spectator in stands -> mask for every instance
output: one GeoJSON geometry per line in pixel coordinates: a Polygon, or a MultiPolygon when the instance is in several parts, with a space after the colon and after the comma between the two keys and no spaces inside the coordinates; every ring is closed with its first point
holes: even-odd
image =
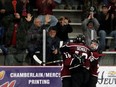
{"type": "Polygon", "coordinates": [[[110,12],[115,14],[115,19],[116,17],[116,0],[110,0],[110,3],[108,5],[110,8],[110,12]]]}
{"type": "Polygon", "coordinates": [[[35,65],[36,63],[33,59],[33,55],[36,54],[37,51],[41,52],[40,53],[40,55],[38,54],[40,57],[41,59],[42,55],[42,45],[43,47],[42,42],[42,37],[43,33],[42,35],[43,29],[47,29],[49,27],[48,22],[50,21],[46,19],[45,23],[46,24],[42,25],[41,21],[38,17],[36,18],[35,18],[33,23],[29,30],[28,29],[27,36],[27,43],[28,41],[27,47],[28,53],[26,58],[26,62],[32,64],[30,65],[35,65]]]}
{"type": "Polygon", "coordinates": [[[10,19],[12,19],[12,14],[13,16],[15,12],[16,13],[20,14],[21,18],[23,16],[21,15],[23,10],[23,5],[22,0],[16,0],[18,2],[16,3],[13,2],[14,0],[0,0],[1,4],[0,8],[1,6],[1,11],[2,13],[0,15],[2,19],[1,18],[2,23],[5,28],[6,31],[10,23],[9,22],[10,19]],[[16,4],[16,7],[14,7],[14,4],[16,4]]]}
{"type": "Polygon", "coordinates": [[[58,21],[56,17],[53,15],[53,11],[51,11],[55,8],[56,4],[54,0],[36,0],[36,6],[38,10],[38,18],[41,19],[42,24],[46,23],[45,22],[46,15],[47,16],[49,16],[50,20],[49,22],[50,26],[55,26],[56,25],[58,21]]]}
{"type": "MultiPolygon", "coordinates": [[[[57,61],[55,60],[60,60],[61,59],[60,54],[59,48],[60,42],[60,40],[56,35],[57,32],[55,26],[51,26],[53,27],[50,27],[48,32],[47,39],[47,57],[46,55],[47,59],[46,61],[48,62],[57,61]]],[[[56,65],[58,65],[57,62],[56,65]]]]}
{"type": "Polygon", "coordinates": [[[97,0],[98,4],[103,4],[108,5],[110,0],[97,0]]]}
{"type": "Polygon", "coordinates": [[[36,7],[36,1],[34,0],[29,0],[29,6],[33,9],[37,8],[36,7]]]}
{"type": "Polygon", "coordinates": [[[84,4],[83,0],[63,0],[65,4],[64,9],[82,9],[83,4],[84,4]]]}
{"type": "MultiPolygon", "coordinates": [[[[8,26],[9,25],[5,23],[9,20],[8,19],[7,16],[12,12],[8,11],[10,10],[8,9],[12,7],[11,1],[7,0],[0,0],[0,25],[3,29],[4,27],[4,35],[8,26]]],[[[3,40],[3,44],[4,42],[4,37],[2,38],[3,40]]]]}
{"type": "Polygon", "coordinates": [[[22,19],[25,24],[24,26],[26,30],[27,32],[28,30],[28,28],[29,30],[33,22],[34,18],[32,14],[28,13],[27,12],[27,16],[23,18],[22,16],[22,19]]]}
{"type": "Polygon", "coordinates": [[[4,0],[0,0],[0,26],[1,24],[3,16],[4,17],[6,9],[4,7],[5,1],[4,0]]]}
{"type": "Polygon", "coordinates": [[[73,30],[70,24],[69,23],[71,22],[69,18],[62,16],[59,18],[59,20],[56,26],[57,30],[57,35],[60,39],[62,41],[67,42],[69,40],[68,33],[71,33],[73,30]]]}
{"type": "Polygon", "coordinates": [[[0,49],[1,49],[4,56],[4,60],[6,56],[8,52],[8,51],[4,44],[4,40],[5,32],[5,28],[2,26],[0,26],[0,49]]]}
{"type": "Polygon", "coordinates": [[[6,32],[5,46],[7,47],[8,51],[8,55],[6,55],[5,64],[6,65],[18,65],[18,63],[21,64],[23,63],[24,55],[27,44],[26,43],[26,34],[27,36],[26,31],[24,26],[25,24],[21,19],[21,17],[19,13],[14,13],[16,14],[12,15],[12,19],[10,16],[11,19],[7,22],[9,22],[9,24],[8,28],[6,32]]]}
{"type": "Polygon", "coordinates": [[[102,7],[102,12],[98,14],[98,20],[100,24],[100,26],[98,32],[99,39],[100,43],[99,50],[104,51],[102,50],[106,50],[107,46],[106,36],[110,36],[114,37],[115,45],[114,49],[116,50],[116,31],[115,27],[116,29],[115,24],[115,18],[114,13],[110,12],[110,8],[108,6],[104,5],[102,7]]]}
{"type": "Polygon", "coordinates": [[[29,0],[21,0],[22,6],[23,6],[22,11],[22,15],[21,13],[22,17],[26,17],[28,13],[31,13],[32,9],[31,10],[31,6],[29,6],[30,4],[29,0]]]}
{"type": "Polygon", "coordinates": [[[0,47],[3,52],[4,55],[8,54],[7,53],[7,51],[4,45],[4,35],[6,30],[3,24],[3,20],[2,22],[3,19],[6,15],[6,10],[5,5],[6,1],[4,0],[0,0],[0,47]]]}
{"type": "Polygon", "coordinates": [[[24,16],[26,17],[28,12],[29,14],[32,10],[30,8],[29,4],[29,0],[16,0],[16,2],[13,0],[1,0],[0,2],[1,8],[2,16],[6,16],[7,14],[7,16],[11,14],[18,13],[19,13],[21,17],[24,16]],[[16,6],[15,7],[15,5],[16,5],[16,6]]]}
{"type": "Polygon", "coordinates": [[[57,21],[56,21],[57,19],[53,20],[54,18],[53,17],[55,17],[56,16],[48,15],[48,14],[43,16],[43,15],[39,15],[38,17],[40,19],[43,26],[44,24],[47,24],[48,25],[48,27],[46,27],[46,30],[48,31],[50,26],[55,26],[57,22],[57,21]],[[53,19],[52,19],[53,18],[53,19]],[[47,23],[46,23],[47,22],[47,23]]]}
{"type": "Polygon", "coordinates": [[[97,31],[99,27],[100,24],[99,24],[98,20],[94,17],[94,13],[92,12],[90,12],[89,17],[88,15],[88,19],[87,17],[82,23],[82,26],[83,32],[85,36],[86,40],[86,44],[89,46],[90,46],[91,40],[96,39],[97,39],[97,31]]]}
{"type": "Polygon", "coordinates": [[[53,10],[55,8],[56,4],[55,4],[54,0],[36,0],[36,6],[38,10],[38,15],[44,15],[48,14],[53,15],[52,9],[53,10]]]}
{"type": "Polygon", "coordinates": [[[53,0],[58,4],[60,4],[62,1],[63,0],[53,0]]]}
{"type": "Polygon", "coordinates": [[[35,65],[35,61],[33,59],[33,54],[34,56],[35,52],[40,51],[41,53],[42,49],[42,31],[41,22],[39,18],[35,18],[33,23],[29,30],[28,29],[27,36],[27,44],[28,42],[27,47],[28,52],[27,56],[26,60],[27,58],[26,62],[30,60],[31,64],[31,65],[35,65]]]}

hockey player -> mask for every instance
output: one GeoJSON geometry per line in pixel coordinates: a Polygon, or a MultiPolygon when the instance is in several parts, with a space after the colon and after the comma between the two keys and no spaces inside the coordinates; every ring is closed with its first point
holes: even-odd
{"type": "Polygon", "coordinates": [[[91,43],[90,47],[91,51],[91,55],[92,54],[90,58],[90,62],[91,60],[90,65],[90,77],[89,86],[87,87],[96,87],[96,86],[98,79],[98,74],[99,62],[99,58],[102,56],[106,56],[103,54],[99,54],[98,51],[99,42],[96,40],[92,40],[91,43]]]}
{"type": "MultiPolygon", "coordinates": [[[[67,52],[62,52],[63,61],[62,65],[61,74],[62,83],[62,87],[71,87],[72,85],[71,77],[70,70],[69,71],[70,66],[69,63],[72,59],[69,53],[67,52]]],[[[61,47],[61,49],[62,49],[62,48],[61,47]]]]}
{"type": "Polygon", "coordinates": [[[72,86],[69,87],[86,87],[86,83],[87,84],[89,80],[89,77],[90,73],[89,75],[90,62],[89,58],[91,55],[91,51],[88,46],[85,45],[85,37],[82,35],[78,35],[74,43],[69,43],[65,45],[62,49],[62,53],[63,52],[67,53],[66,52],[70,53],[67,55],[70,55],[70,57],[68,56],[69,58],[66,59],[65,62],[69,67],[70,72],[71,76],[71,80],[72,86]]]}

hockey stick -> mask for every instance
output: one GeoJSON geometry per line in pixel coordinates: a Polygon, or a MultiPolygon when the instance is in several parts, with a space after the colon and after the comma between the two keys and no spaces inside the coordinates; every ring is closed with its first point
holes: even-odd
{"type": "MultiPolygon", "coordinates": [[[[35,55],[33,55],[34,60],[38,63],[40,64],[44,63],[35,55]]],[[[50,64],[63,62],[63,60],[54,60],[56,61],[51,61],[44,64],[50,64]]]]}

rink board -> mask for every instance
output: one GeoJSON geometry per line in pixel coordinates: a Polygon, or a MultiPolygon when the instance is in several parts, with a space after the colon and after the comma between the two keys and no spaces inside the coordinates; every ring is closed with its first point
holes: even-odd
{"type": "MultiPolygon", "coordinates": [[[[63,87],[61,86],[62,84],[60,76],[60,72],[61,68],[60,66],[0,66],[0,87],[63,87]]],[[[101,66],[99,69],[99,76],[98,80],[97,87],[116,87],[116,67],[112,66],[101,66]]]]}

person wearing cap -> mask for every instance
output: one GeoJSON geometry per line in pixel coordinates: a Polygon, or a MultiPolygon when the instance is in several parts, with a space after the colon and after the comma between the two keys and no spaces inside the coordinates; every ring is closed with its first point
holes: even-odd
{"type": "Polygon", "coordinates": [[[89,46],[91,42],[92,41],[90,40],[97,39],[97,31],[99,27],[100,24],[99,24],[98,20],[94,17],[94,13],[92,12],[91,11],[89,15],[82,23],[82,27],[83,33],[85,36],[86,40],[86,44],[89,46]]]}

